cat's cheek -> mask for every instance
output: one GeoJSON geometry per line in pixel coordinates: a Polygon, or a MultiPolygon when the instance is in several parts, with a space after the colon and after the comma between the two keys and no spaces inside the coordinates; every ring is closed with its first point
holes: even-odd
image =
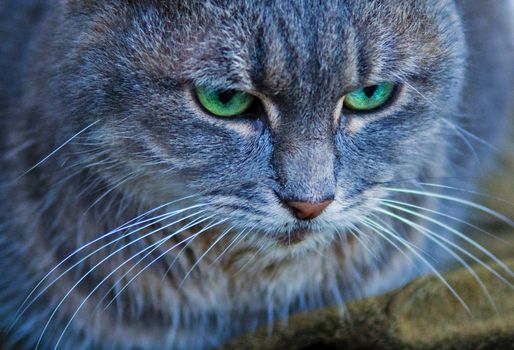
{"type": "Polygon", "coordinates": [[[346,135],[350,136],[354,136],[358,134],[369,122],[369,120],[366,120],[362,118],[355,118],[351,116],[347,116],[346,118],[345,116],[345,123],[344,130],[346,135]]]}

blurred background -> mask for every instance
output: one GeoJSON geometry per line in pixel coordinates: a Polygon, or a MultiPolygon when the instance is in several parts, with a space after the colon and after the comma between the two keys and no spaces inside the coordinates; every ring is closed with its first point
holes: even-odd
{"type": "MultiPolygon", "coordinates": [[[[481,197],[482,204],[506,216],[514,222],[514,112],[513,114],[513,126],[508,141],[498,154],[498,160],[493,172],[487,175],[481,182],[481,187],[480,191],[491,197],[481,197]]],[[[508,224],[495,219],[487,215],[479,215],[473,218],[479,226],[490,232],[498,235],[513,245],[501,244],[501,242],[493,240],[489,236],[479,235],[474,238],[486,247],[493,245],[491,248],[498,252],[500,256],[514,253],[514,227],[510,227],[508,224]]]]}

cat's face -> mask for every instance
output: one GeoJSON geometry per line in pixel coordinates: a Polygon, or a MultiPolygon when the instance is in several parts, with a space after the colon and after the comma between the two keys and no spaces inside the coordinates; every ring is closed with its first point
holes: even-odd
{"type": "Polygon", "coordinates": [[[239,228],[256,227],[260,232],[253,235],[261,239],[306,238],[324,242],[371,211],[377,197],[384,196],[387,182],[418,178],[428,163],[442,166],[444,159],[431,159],[427,156],[443,148],[445,122],[457,105],[463,68],[463,39],[454,4],[450,1],[351,1],[225,2],[203,2],[178,5],[168,1],[87,2],[87,6],[73,1],[69,9],[81,29],[68,35],[75,40],[69,52],[69,79],[57,89],[74,122],[83,126],[99,120],[88,136],[103,147],[101,156],[110,161],[108,167],[95,167],[96,171],[114,184],[130,176],[125,189],[155,205],[193,194],[195,203],[207,203],[209,209],[239,228]],[[254,96],[251,106],[232,116],[218,116],[208,110],[198,94],[198,87],[210,93],[232,91],[223,98],[231,100],[237,91],[254,96]],[[351,93],[370,86],[369,98],[379,86],[393,87],[376,108],[357,110],[344,101],[351,93]],[[311,220],[300,220],[285,202],[290,201],[316,203],[332,201],[319,216],[311,220]],[[113,5],[117,16],[101,9],[113,5]],[[80,14],[85,11],[92,13],[85,21],[80,14]]]}

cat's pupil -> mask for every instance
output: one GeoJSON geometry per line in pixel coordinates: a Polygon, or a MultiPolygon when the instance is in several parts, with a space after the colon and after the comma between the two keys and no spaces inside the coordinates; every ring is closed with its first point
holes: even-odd
{"type": "Polygon", "coordinates": [[[378,86],[379,85],[372,85],[374,86],[370,86],[363,89],[364,92],[367,97],[370,98],[376,93],[378,86]]]}
{"type": "Polygon", "coordinates": [[[218,93],[218,97],[219,101],[223,104],[226,104],[230,102],[234,97],[236,93],[234,90],[228,90],[226,91],[222,91],[218,93]]]}

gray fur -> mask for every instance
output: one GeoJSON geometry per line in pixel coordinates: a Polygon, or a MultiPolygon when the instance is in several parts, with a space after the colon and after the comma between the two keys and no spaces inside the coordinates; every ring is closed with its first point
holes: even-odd
{"type": "MultiPolygon", "coordinates": [[[[380,198],[407,199],[387,191],[384,187],[412,187],[422,181],[471,189],[491,155],[488,149],[457,128],[463,128],[483,141],[499,145],[513,98],[513,36],[509,0],[428,0],[232,1],[0,0],[0,112],[2,116],[1,203],[0,310],[5,327],[13,324],[10,341],[32,349],[54,309],[82,275],[84,280],[70,293],[52,319],[42,339],[41,348],[53,348],[69,320],[86,296],[113,270],[142,249],[184,226],[187,220],[136,242],[87,275],[88,271],[121,246],[113,245],[89,258],[47,290],[15,321],[17,308],[43,276],[75,250],[153,208],[185,196],[197,196],[164,208],[171,211],[197,204],[205,205],[203,215],[211,219],[171,239],[136,266],[139,256],[114,273],[82,307],[59,343],[62,349],[201,349],[214,347],[237,335],[297,312],[377,293],[398,286],[428,269],[420,262],[415,263],[376,236],[364,246],[352,239],[348,230],[361,221],[376,211],[380,198]],[[248,91],[264,98],[266,111],[257,119],[220,120],[204,113],[190,96],[193,83],[248,91]],[[401,85],[394,103],[370,116],[335,111],[341,97],[355,88],[391,80],[401,85]],[[334,196],[336,201],[314,221],[298,221],[279,200],[319,201],[334,196]],[[158,261],[136,278],[108,309],[102,297],[134,265],[125,282],[153,260],[158,261]],[[220,219],[224,222],[157,259],[167,249],[220,219]],[[311,232],[299,243],[284,244],[299,228],[311,232]],[[239,233],[242,239],[219,260],[215,260],[239,233]],[[65,142],[66,146],[32,170],[24,173],[65,142]],[[232,228],[225,238],[217,239],[224,229],[232,228]],[[476,163],[471,145],[484,163],[476,163]]],[[[445,253],[414,229],[390,222],[406,239],[436,255],[445,253]]],[[[417,197],[410,202],[465,217],[463,208],[417,197]]],[[[57,269],[47,283],[78,261],[75,256],[57,269]]],[[[118,242],[125,245],[155,228],[151,226],[118,242]]],[[[99,243],[79,253],[82,258],[99,247],[99,243]]],[[[129,232],[125,229],[100,243],[129,232]]],[[[417,223],[435,228],[424,220],[417,223]]]]}

